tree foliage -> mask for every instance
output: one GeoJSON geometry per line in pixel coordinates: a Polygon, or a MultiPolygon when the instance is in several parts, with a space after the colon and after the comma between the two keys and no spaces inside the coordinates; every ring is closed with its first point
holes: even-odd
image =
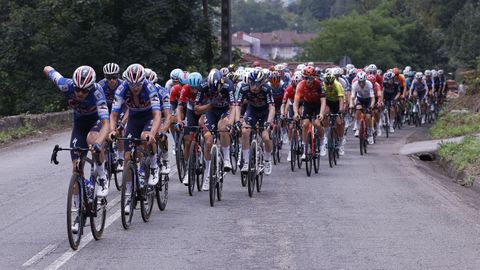
{"type": "MultiPolygon", "coordinates": [[[[0,0],[0,115],[58,110],[65,107],[62,97],[45,78],[42,72],[43,65],[51,65],[69,78],[76,67],[86,64],[95,68],[98,78],[102,76],[101,67],[107,62],[118,62],[123,69],[129,64],[138,62],[157,71],[161,80],[175,67],[189,67],[205,71],[211,59],[205,59],[205,49],[207,40],[215,40],[212,30],[206,31],[206,24],[212,25],[211,21],[205,21],[202,10],[202,2],[195,0],[176,1],[172,0],[159,0],[155,1],[145,0],[134,1],[118,0],[79,0],[75,1],[59,0],[13,1],[0,0]]],[[[209,1],[210,8],[218,10],[219,1],[209,1]]]]}

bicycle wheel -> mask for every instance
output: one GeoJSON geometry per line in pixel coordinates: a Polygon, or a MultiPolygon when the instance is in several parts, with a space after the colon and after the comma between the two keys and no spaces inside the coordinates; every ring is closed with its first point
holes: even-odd
{"type": "Polygon", "coordinates": [[[189,152],[188,167],[187,165],[188,171],[188,192],[190,196],[193,196],[193,193],[197,176],[196,170],[198,169],[196,168],[197,162],[197,157],[195,151],[196,143],[192,142],[190,146],[189,152]]]}
{"type": "Polygon", "coordinates": [[[296,135],[293,135],[290,145],[290,156],[291,158],[290,163],[291,167],[291,171],[294,172],[295,170],[297,155],[297,147],[298,141],[296,137],[296,135]]]}
{"type": "Polygon", "coordinates": [[[237,135],[232,137],[232,142],[230,146],[230,158],[232,166],[232,174],[236,174],[238,167],[238,163],[237,165],[238,159],[238,155],[239,147],[237,135]]]}
{"type": "MultiPolygon", "coordinates": [[[[257,192],[260,192],[262,187],[263,181],[263,171],[262,171],[257,174],[256,175],[255,179],[257,192]]],[[[259,154],[257,158],[258,164],[264,164],[263,161],[263,154],[259,154]]]]}
{"type": "Polygon", "coordinates": [[[306,151],[305,156],[306,156],[305,163],[306,170],[307,176],[311,176],[312,164],[312,154],[313,156],[312,149],[312,135],[310,131],[307,135],[305,151],[306,151]]]}
{"type": "Polygon", "coordinates": [[[219,161],[218,171],[216,185],[215,185],[217,196],[217,200],[220,201],[221,201],[222,197],[223,185],[223,179],[225,175],[224,170],[224,164],[223,157],[222,155],[219,161]]]}
{"type": "Polygon", "coordinates": [[[334,161],[335,155],[335,149],[333,133],[332,127],[330,130],[330,134],[329,134],[327,143],[328,153],[329,164],[330,168],[333,168],[334,161]]]}
{"type": "Polygon", "coordinates": [[[276,145],[273,146],[277,149],[276,151],[276,155],[277,163],[279,164],[281,161],[281,150],[283,142],[282,141],[282,130],[279,126],[277,129],[277,140],[276,145]]]}
{"type": "Polygon", "coordinates": [[[204,151],[204,147],[203,140],[200,140],[199,145],[199,155],[197,159],[197,164],[196,166],[197,170],[196,175],[197,173],[197,191],[202,191],[203,181],[204,183],[205,171],[205,166],[204,151]]]}
{"type": "Polygon", "coordinates": [[[217,169],[218,171],[217,164],[217,149],[216,145],[213,145],[211,151],[211,160],[210,164],[209,181],[209,192],[210,206],[213,207],[215,203],[216,197],[216,192],[215,187],[216,189],[217,173],[217,169]]]}
{"type": "Polygon", "coordinates": [[[101,239],[104,230],[106,217],[106,207],[107,203],[106,198],[102,197],[102,198],[95,196],[95,198],[91,206],[94,210],[95,214],[91,215],[90,218],[90,222],[92,234],[95,240],[97,240],[101,239]]]}
{"type": "Polygon", "coordinates": [[[302,155],[304,150],[302,144],[301,134],[299,134],[297,138],[298,139],[297,144],[297,154],[296,152],[297,164],[298,168],[301,169],[302,165],[301,155],[302,155]]]}
{"type": "Polygon", "coordinates": [[[312,154],[313,161],[313,165],[314,171],[317,175],[318,174],[320,166],[320,140],[317,134],[316,135],[315,133],[314,138],[313,156],[312,154]]]}
{"type": "Polygon", "coordinates": [[[121,210],[121,214],[122,224],[125,230],[130,227],[136,205],[136,200],[135,189],[136,185],[135,180],[135,166],[131,160],[127,162],[127,163],[124,169],[122,180],[121,204],[120,206],[121,210]],[[127,206],[128,208],[128,212],[125,211],[127,206]]]}
{"type": "Polygon", "coordinates": [[[160,211],[164,211],[166,207],[168,199],[168,190],[169,176],[160,174],[159,177],[159,181],[155,187],[157,204],[160,211]]]}
{"type": "Polygon", "coordinates": [[[362,155],[364,154],[365,138],[364,136],[365,132],[365,124],[364,120],[362,120],[360,121],[359,130],[359,136],[360,154],[362,155]]]}
{"type": "Polygon", "coordinates": [[[253,196],[255,186],[257,170],[256,165],[257,154],[257,150],[256,149],[257,145],[256,141],[252,141],[249,152],[250,152],[250,156],[248,162],[249,162],[248,175],[247,179],[248,187],[248,192],[249,198],[253,196]]]}
{"type": "Polygon", "coordinates": [[[68,191],[67,198],[67,232],[68,238],[70,245],[73,250],[77,250],[80,243],[83,232],[83,227],[86,213],[85,212],[83,183],[80,181],[83,181],[82,176],[77,173],[74,173],[71,178],[68,191]],[[78,228],[76,233],[72,230],[72,226],[77,224],[78,228]]]}
{"type": "Polygon", "coordinates": [[[386,115],[390,112],[384,112],[384,126],[386,138],[389,138],[389,132],[390,120],[388,115],[386,115]]]}
{"type": "Polygon", "coordinates": [[[175,146],[175,150],[176,154],[175,156],[176,160],[177,172],[179,179],[179,180],[182,184],[182,180],[186,172],[185,171],[186,163],[185,165],[184,154],[184,144],[183,133],[181,133],[178,138],[175,146]]]}

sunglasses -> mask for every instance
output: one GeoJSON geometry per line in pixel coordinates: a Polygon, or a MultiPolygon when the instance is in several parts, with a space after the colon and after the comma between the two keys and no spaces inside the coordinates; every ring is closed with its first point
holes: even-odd
{"type": "Polygon", "coordinates": [[[75,92],[84,94],[88,94],[92,88],[92,86],[88,88],[81,88],[75,87],[75,91],[74,89],[75,92]]]}
{"type": "Polygon", "coordinates": [[[315,78],[314,76],[308,76],[303,78],[308,81],[312,81],[316,79],[315,78]]]}
{"type": "Polygon", "coordinates": [[[132,84],[128,83],[128,86],[132,89],[133,88],[137,88],[142,86],[143,84],[143,82],[139,82],[139,83],[132,84]]]}
{"type": "Polygon", "coordinates": [[[118,78],[119,77],[115,75],[111,76],[113,75],[107,75],[105,78],[108,80],[117,80],[118,78]]]}

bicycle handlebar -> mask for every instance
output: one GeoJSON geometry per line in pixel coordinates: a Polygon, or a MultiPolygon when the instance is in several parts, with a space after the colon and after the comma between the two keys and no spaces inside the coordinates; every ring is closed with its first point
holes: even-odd
{"type": "Polygon", "coordinates": [[[62,148],[58,145],[55,145],[55,146],[52,153],[51,158],[51,163],[53,163],[56,165],[60,164],[59,163],[57,159],[57,153],[60,151],[73,151],[78,152],[91,150],[88,148],[75,147],[73,148],[62,148]]]}

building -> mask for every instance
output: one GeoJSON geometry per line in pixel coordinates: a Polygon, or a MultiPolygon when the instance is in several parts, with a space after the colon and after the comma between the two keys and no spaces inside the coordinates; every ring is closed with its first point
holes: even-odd
{"type": "Polygon", "coordinates": [[[274,31],[272,32],[256,32],[248,34],[244,32],[237,32],[232,35],[232,45],[235,47],[240,49],[243,53],[247,53],[264,58],[275,60],[290,59],[295,57],[299,53],[301,49],[298,45],[316,37],[316,35],[312,33],[299,33],[295,31],[274,31]]]}

